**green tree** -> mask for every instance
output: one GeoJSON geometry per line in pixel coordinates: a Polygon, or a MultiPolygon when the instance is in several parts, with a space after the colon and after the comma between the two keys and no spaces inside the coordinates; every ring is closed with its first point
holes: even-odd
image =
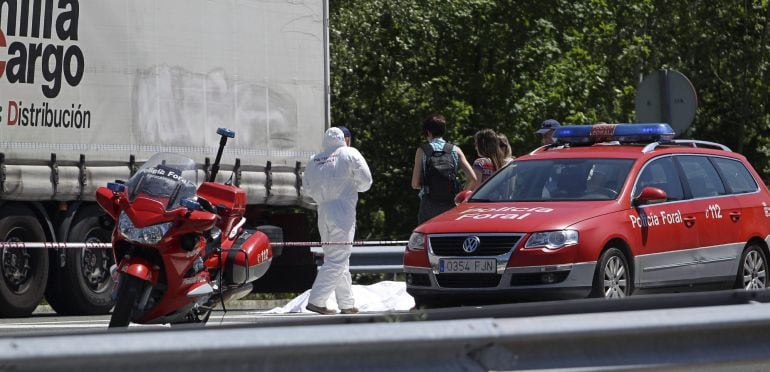
{"type": "Polygon", "coordinates": [[[371,191],[362,195],[359,211],[359,238],[405,239],[415,226],[418,199],[410,184],[414,153],[420,142],[420,120],[432,112],[444,113],[451,123],[447,137],[473,159],[472,135],[481,128],[492,128],[508,135],[516,155],[524,155],[539,144],[534,131],[540,121],[551,116],[564,123],[634,122],[634,93],[641,77],[660,68],[672,68],[689,76],[699,95],[699,107],[694,123],[686,135],[721,142],[745,154],[763,174],[770,174],[770,117],[767,106],[770,83],[767,70],[770,51],[767,1],[696,1],[670,2],[647,0],[620,2],[597,0],[494,1],[490,0],[374,0],[330,1],[332,100],[332,122],[347,124],[357,135],[356,145],[368,159],[376,180],[371,191]]]}

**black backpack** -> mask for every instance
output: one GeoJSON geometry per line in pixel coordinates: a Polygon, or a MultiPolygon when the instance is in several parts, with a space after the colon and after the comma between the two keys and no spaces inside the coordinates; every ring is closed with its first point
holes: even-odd
{"type": "Polygon", "coordinates": [[[460,190],[460,185],[457,178],[457,165],[455,160],[452,155],[453,145],[447,141],[441,150],[435,151],[429,143],[425,143],[421,147],[427,158],[426,165],[423,174],[422,184],[426,194],[430,199],[438,201],[453,201],[455,196],[460,190]]]}

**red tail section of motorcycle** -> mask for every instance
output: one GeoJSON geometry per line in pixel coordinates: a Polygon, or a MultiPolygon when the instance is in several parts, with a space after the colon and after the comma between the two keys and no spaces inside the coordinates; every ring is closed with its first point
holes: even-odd
{"type": "Polygon", "coordinates": [[[223,248],[222,257],[224,264],[223,278],[225,283],[229,285],[235,285],[253,282],[263,276],[268,269],[272,258],[272,251],[268,237],[264,233],[254,230],[244,230],[242,234],[234,241],[231,247],[227,248],[223,248]]]}

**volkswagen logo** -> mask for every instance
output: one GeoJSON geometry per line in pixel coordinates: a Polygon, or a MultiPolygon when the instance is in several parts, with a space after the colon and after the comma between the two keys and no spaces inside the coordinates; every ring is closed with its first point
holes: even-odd
{"type": "Polygon", "coordinates": [[[467,238],[466,238],[462,246],[463,250],[467,253],[473,253],[477,250],[481,243],[479,237],[475,236],[471,236],[467,238]]]}

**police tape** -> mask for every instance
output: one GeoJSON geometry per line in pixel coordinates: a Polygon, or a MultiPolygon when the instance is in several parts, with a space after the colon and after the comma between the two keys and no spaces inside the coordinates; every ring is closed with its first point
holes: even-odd
{"type": "Polygon", "coordinates": [[[112,243],[80,242],[27,242],[7,241],[5,242],[0,242],[0,249],[63,249],[67,248],[72,249],[103,249],[112,248],[112,243]]]}
{"type": "Polygon", "coordinates": [[[292,247],[314,247],[328,245],[342,245],[365,246],[374,246],[397,245],[404,245],[408,243],[408,241],[350,241],[346,242],[271,242],[271,245],[275,246],[292,247]]]}
{"type": "MultiPolygon", "coordinates": [[[[8,241],[4,242],[0,242],[0,249],[107,249],[112,248],[112,243],[80,242],[25,242],[8,241]]],[[[279,247],[315,247],[331,245],[373,246],[398,245],[405,245],[408,241],[350,241],[346,242],[270,242],[271,246],[279,247]]]]}

